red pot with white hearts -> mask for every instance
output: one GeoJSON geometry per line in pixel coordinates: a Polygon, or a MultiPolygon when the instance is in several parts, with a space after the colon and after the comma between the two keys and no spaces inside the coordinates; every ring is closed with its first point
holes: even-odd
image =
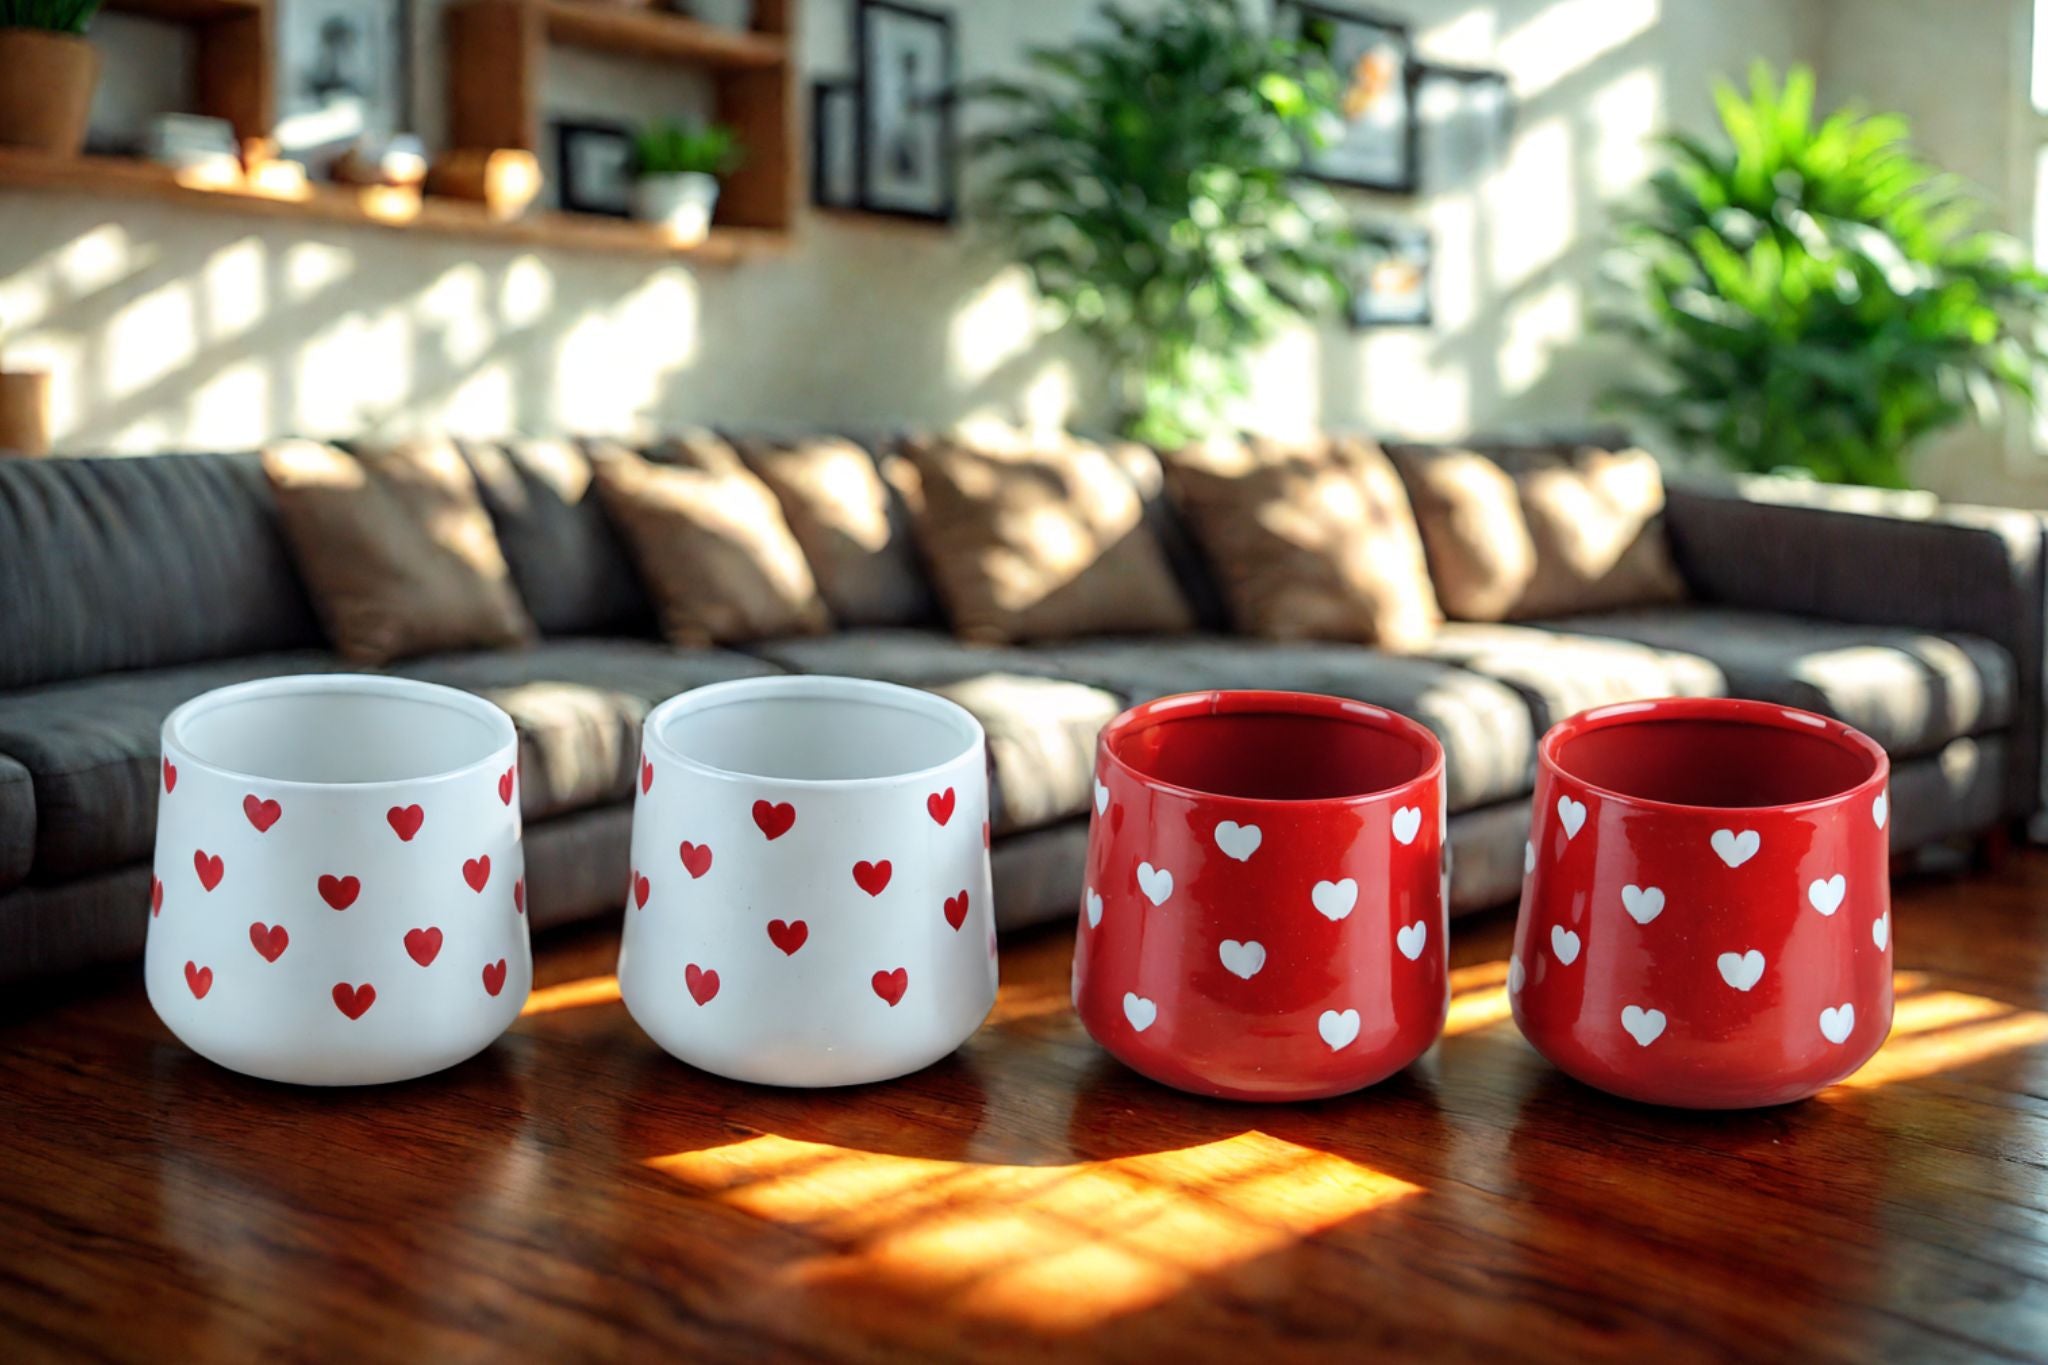
{"type": "Polygon", "coordinates": [[[316,1085],[387,1083],[441,1070],[483,1050],[515,1020],[528,993],[532,973],[524,906],[516,733],[505,712],[468,692],[399,678],[337,674],[266,679],[209,692],[175,709],[163,725],[156,848],[145,964],[147,993],[159,1017],[187,1046],[225,1067],[265,1079],[316,1085]]]}
{"type": "Polygon", "coordinates": [[[1084,1026],[1103,1047],[1138,1072],[1182,1090],[1242,1100],[1308,1099],[1341,1094],[1376,1082],[1416,1059],[1440,1035],[1447,1009],[1443,751],[1427,728],[1376,706],[1326,696],[1266,691],[1223,691],[1167,697],[1130,709],[1105,728],[1098,742],[1095,799],[1074,964],[1073,997],[1084,1026]]]}
{"type": "Polygon", "coordinates": [[[1888,870],[1888,759],[1878,743],[1834,719],[1765,703],[1717,699],[1667,699],[1605,706],[1562,721],[1542,739],[1523,894],[1508,982],[1515,1020],[1529,1041],[1560,1068],[1590,1085],[1632,1099],[1688,1108],[1754,1108],[1802,1099],[1854,1072],[1881,1047],[1892,1021],[1892,954],[1888,870]]]}
{"type": "Polygon", "coordinates": [[[660,1046],[687,1063],[726,1077],[769,1084],[813,1087],[872,1082],[920,1069],[951,1053],[976,1030],[995,1002],[996,950],[988,850],[987,758],[983,729],[967,711],[935,694],[873,681],[814,675],[747,679],[705,686],[655,707],[644,727],[618,977],[631,1016],[660,1046]]]}

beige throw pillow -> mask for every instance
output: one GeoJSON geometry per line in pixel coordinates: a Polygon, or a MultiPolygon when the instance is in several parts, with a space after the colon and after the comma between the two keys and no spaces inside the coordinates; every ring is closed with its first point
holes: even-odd
{"type": "Polygon", "coordinates": [[[286,537],[335,650],[354,662],[373,665],[435,651],[513,646],[530,642],[535,630],[512,582],[504,555],[467,463],[451,441],[424,439],[348,452],[311,441],[286,441],[262,454],[286,537]]]}
{"type": "Polygon", "coordinates": [[[1505,620],[1536,573],[1536,553],[1514,478],[1491,459],[1470,450],[1453,450],[1392,452],[1406,485],[1426,550],[1434,588],[1441,608],[1452,619],[1475,621],[1505,620]]]}
{"type": "Polygon", "coordinates": [[[917,560],[907,506],[902,496],[887,483],[874,455],[845,437],[822,435],[789,440],[747,439],[740,444],[746,463],[773,491],[834,618],[845,625],[870,626],[909,625],[927,621],[932,613],[931,595],[917,560]]]}

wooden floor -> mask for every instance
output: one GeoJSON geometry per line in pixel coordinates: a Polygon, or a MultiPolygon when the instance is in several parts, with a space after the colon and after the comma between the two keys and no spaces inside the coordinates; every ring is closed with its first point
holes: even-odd
{"type": "Polygon", "coordinates": [[[480,1058],[441,1077],[376,1091],[319,1094],[242,1080],[172,1042],[129,983],[0,1026],[0,1360],[390,1359],[1110,1359],[1140,1362],[1396,1357],[1917,1360],[2048,1356],[2048,855],[2026,854],[1995,875],[1901,886],[1896,915],[1900,1004],[1892,1042],[1855,1080],[1803,1105],[1747,1115],[1685,1116],[1608,1100],[1557,1075],[1516,1035],[1503,994],[1508,917],[1459,924],[1448,1036],[1410,1072],[1353,1098],[1284,1109],[1187,1099],[1128,1074],[1092,1046],[1068,1007],[1065,929],[1005,946],[1001,1002],[991,1023],[955,1058],[901,1083],[830,1094],[782,1093],[712,1080],[658,1053],[615,1002],[608,930],[545,943],[535,999],[514,1033],[480,1058]]]}

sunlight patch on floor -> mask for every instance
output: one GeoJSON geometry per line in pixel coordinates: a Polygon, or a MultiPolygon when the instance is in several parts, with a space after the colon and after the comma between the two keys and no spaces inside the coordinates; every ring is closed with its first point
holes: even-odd
{"type": "Polygon", "coordinates": [[[523,1017],[615,1002],[621,998],[616,976],[605,975],[578,979],[556,985],[533,989],[521,1011],[523,1017]]]}
{"type": "Polygon", "coordinates": [[[1508,962],[1501,960],[1453,969],[1449,975],[1451,998],[1443,1035],[1456,1036],[1496,1024],[1511,1017],[1511,1006],[1505,984],[1508,972],[1508,962]]]}
{"type": "MultiPolygon", "coordinates": [[[[1905,995],[1896,1002],[1893,1029],[1885,1045],[1864,1067],[1838,1085],[1845,1089],[1867,1089],[1899,1081],[1917,1079],[1981,1062],[1996,1056],[2048,1043],[2048,1015],[1970,993],[1938,990],[1905,995]]],[[[1894,984],[1904,985],[1905,973],[1894,984]]]]}

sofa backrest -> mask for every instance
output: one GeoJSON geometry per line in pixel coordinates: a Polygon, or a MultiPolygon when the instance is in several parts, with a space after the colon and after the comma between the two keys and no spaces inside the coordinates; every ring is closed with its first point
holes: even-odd
{"type": "Polygon", "coordinates": [[[279,530],[267,482],[255,455],[194,454],[131,458],[108,457],[0,460],[0,690],[102,673],[316,645],[323,639],[279,530]]]}

